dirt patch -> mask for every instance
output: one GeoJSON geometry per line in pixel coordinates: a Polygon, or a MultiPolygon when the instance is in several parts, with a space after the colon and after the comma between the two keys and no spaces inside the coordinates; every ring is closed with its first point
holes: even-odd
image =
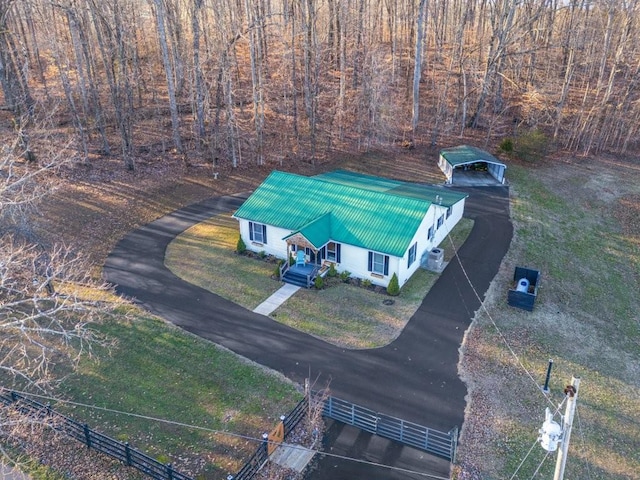
{"type": "Polygon", "coordinates": [[[613,213],[616,218],[620,223],[625,234],[637,237],[640,244],[640,195],[634,194],[630,194],[622,197],[617,200],[613,213]]]}

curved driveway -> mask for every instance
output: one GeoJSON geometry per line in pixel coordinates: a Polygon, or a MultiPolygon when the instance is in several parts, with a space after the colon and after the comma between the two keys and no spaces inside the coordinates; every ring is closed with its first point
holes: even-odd
{"type": "MultiPolygon", "coordinates": [[[[106,280],[115,285],[118,292],[132,298],[148,310],[195,334],[228,348],[263,365],[279,371],[294,381],[301,382],[311,373],[311,378],[331,379],[332,394],[375,410],[444,431],[463,424],[466,388],[458,377],[459,348],[464,334],[480,304],[456,258],[447,266],[399,337],[386,347],[367,350],[348,350],[336,347],[250,311],[197,286],[186,282],[173,274],[164,265],[165,250],[174,237],[188,228],[214,215],[238,208],[247,195],[239,195],[211,199],[176,211],[132,232],[120,241],[107,259],[104,270],[106,280]]],[[[483,298],[509,246],[512,236],[512,227],[509,217],[508,189],[504,187],[476,187],[459,190],[471,194],[466,202],[465,216],[476,220],[472,232],[457,254],[476,292],[483,298]]],[[[399,462],[412,468],[418,468],[414,461],[400,459],[402,452],[387,453],[382,458],[364,457],[371,460],[399,462]]],[[[354,478],[355,473],[338,475],[337,468],[325,478],[354,478]]],[[[364,478],[362,471],[357,477],[364,478]]],[[[386,474],[382,478],[393,478],[386,474]]]]}

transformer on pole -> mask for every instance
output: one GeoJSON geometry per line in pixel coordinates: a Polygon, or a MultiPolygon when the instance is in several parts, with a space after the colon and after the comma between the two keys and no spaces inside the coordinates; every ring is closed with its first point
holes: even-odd
{"type": "Polygon", "coordinates": [[[567,457],[578,393],[580,382],[580,378],[573,377],[571,384],[567,386],[564,390],[567,402],[565,414],[562,421],[562,426],[553,420],[553,415],[547,407],[545,414],[545,420],[539,432],[540,433],[539,440],[542,448],[549,452],[558,451],[555,471],[554,476],[554,480],[563,480],[567,457]]]}

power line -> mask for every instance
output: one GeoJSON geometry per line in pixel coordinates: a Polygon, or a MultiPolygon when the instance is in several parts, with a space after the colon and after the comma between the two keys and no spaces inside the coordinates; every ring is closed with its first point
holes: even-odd
{"type": "MultiPolygon", "coordinates": [[[[129,416],[146,420],[158,422],[180,427],[204,431],[218,435],[224,435],[258,443],[264,443],[265,439],[206,427],[145,415],[121,411],[106,407],[102,407],[68,400],[64,400],[40,394],[12,390],[16,393],[26,396],[30,396],[63,404],[103,411],[116,414],[129,416]]],[[[332,453],[293,444],[283,442],[278,444],[293,449],[306,451],[321,455],[390,470],[419,476],[436,480],[448,480],[448,477],[444,477],[423,472],[383,464],[332,453]]],[[[0,390],[11,391],[1,386],[0,386],[0,390]]],[[[278,443],[266,441],[268,443],[278,443]]]]}
{"type": "Polygon", "coordinates": [[[540,392],[550,405],[555,406],[549,397],[542,392],[537,381],[524,365],[498,326],[490,313],[486,307],[485,303],[481,298],[471,280],[462,262],[449,231],[447,231],[447,236],[454,250],[454,256],[457,260],[464,275],[475,296],[480,303],[480,307],[487,316],[501,339],[509,351],[526,374],[536,386],[536,390],[540,392]]]}
{"type": "Polygon", "coordinates": [[[536,439],[531,447],[525,456],[512,475],[509,480],[513,480],[524,463],[533,450],[539,441],[536,439]]]}
{"type": "MultiPolygon", "coordinates": [[[[519,357],[509,343],[506,337],[498,326],[478,293],[469,276],[458,253],[458,251],[449,230],[447,228],[447,237],[454,251],[454,258],[456,258],[465,277],[475,296],[479,300],[482,311],[486,314],[502,341],[525,373],[534,384],[537,391],[541,392],[546,401],[555,408],[555,406],[551,399],[541,390],[538,383],[533,376],[524,365],[519,357]]],[[[515,476],[529,456],[538,442],[537,438],[509,480],[513,480],[515,476]]],[[[548,451],[543,460],[534,473],[533,479],[550,453],[548,451]]],[[[566,396],[562,403],[558,405],[554,416],[558,413],[562,405],[566,399],[566,396]]]]}
{"type": "Polygon", "coordinates": [[[531,478],[532,479],[536,476],[542,466],[550,454],[552,452],[548,451],[545,456],[542,460],[533,474],[531,478]]]}
{"type": "MultiPolygon", "coordinates": [[[[580,434],[582,446],[586,453],[586,448],[584,434],[582,428],[580,417],[577,406],[576,404],[576,409],[575,411],[578,423],[578,429],[580,434]]],[[[589,462],[585,462],[587,473],[588,478],[591,479],[591,474],[589,464],[589,462]]]]}

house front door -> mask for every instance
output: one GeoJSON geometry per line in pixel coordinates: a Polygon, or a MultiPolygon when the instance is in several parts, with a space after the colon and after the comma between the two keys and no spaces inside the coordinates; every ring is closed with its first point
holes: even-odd
{"type": "Polygon", "coordinates": [[[307,247],[305,249],[305,254],[308,255],[309,259],[309,263],[314,264],[316,264],[316,252],[315,252],[311,249],[307,247]]]}

